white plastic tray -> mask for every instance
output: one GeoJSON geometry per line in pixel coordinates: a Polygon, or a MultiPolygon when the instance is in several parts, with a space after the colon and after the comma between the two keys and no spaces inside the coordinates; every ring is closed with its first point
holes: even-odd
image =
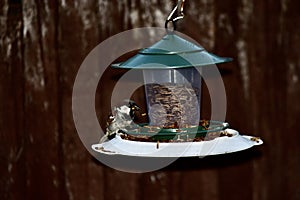
{"type": "Polygon", "coordinates": [[[161,143],[157,144],[156,142],[141,142],[125,140],[118,136],[111,140],[100,144],[96,144],[92,145],[92,149],[97,152],[101,154],[112,155],[120,155],[140,157],[200,157],[212,155],[216,155],[236,152],[248,149],[254,146],[263,144],[263,141],[261,139],[251,140],[252,136],[243,136],[239,134],[236,130],[230,129],[226,129],[226,133],[227,132],[234,135],[231,137],[223,136],[225,137],[219,137],[213,140],[209,141],[193,142],[171,143],[161,143]]]}

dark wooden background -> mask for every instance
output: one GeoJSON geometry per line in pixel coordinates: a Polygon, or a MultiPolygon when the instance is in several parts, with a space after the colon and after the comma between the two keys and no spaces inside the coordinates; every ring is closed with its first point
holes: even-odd
{"type": "Polygon", "coordinates": [[[76,132],[72,116],[71,101],[73,83],[78,69],[86,55],[98,44],[110,36],[135,27],[154,26],[162,27],[165,19],[176,1],[167,0],[39,0],[0,0],[0,199],[126,199],[130,200],[145,199],[174,200],[187,199],[215,200],[220,199],[251,199],[255,200],[272,199],[300,199],[300,134],[299,129],[300,115],[300,89],[299,85],[300,67],[300,0],[187,0],[185,9],[186,17],[179,25],[178,30],[195,39],[208,50],[217,54],[234,58],[234,62],[220,66],[222,70],[228,101],[227,121],[236,129],[243,133],[261,136],[265,142],[263,146],[235,154],[199,159],[180,159],[168,167],[156,172],[141,174],[133,174],[116,171],[103,165],[93,158],[84,148],[76,132]]]}

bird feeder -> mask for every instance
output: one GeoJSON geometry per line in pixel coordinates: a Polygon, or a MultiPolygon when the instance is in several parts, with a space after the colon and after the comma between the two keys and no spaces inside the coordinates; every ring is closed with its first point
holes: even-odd
{"type": "MultiPolygon", "coordinates": [[[[203,48],[188,41],[173,33],[168,33],[164,38],[152,46],[142,50],[135,56],[123,63],[117,64],[113,64],[112,67],[116,68],[142,70],[143,72],[146,98],[150,127],[156,127],[160,130],[155,134],[154,138],[161,136],[168,138],[174,138],[174,133],[178,133],[181,130],[189,131],[195,134],[195,129],[206,132],[205,127],[199,126],[200,120],[201,83],[201,76],[199,72],[195,67],[201,67],[230,61],[230,58],[222,58],[207,52],[203,48]]],[[[220,123],[221,128],[224,123],[220,123]]]]}
{"type": "Polygon", "coordinates": [[[166,35],[159,41],[150,47],[140,50],[136,55],[124,62],[112,65],[113,68],[142,70],[143,74],[146,98],[147,114],[150,123],[137,126],[129,127],[121,131],[121,136],[117,134],[115,138],[104,143],[93,145],[93,149],[98,152],[106,154],[117,154],[133,156],[166,157],[189,156],[214,155],[221,154],[243,150],[262,143],[260,139],[249,136],[242,136],[236,131],[229,128],[229,124],[224,122],[202,120],[200,115],[201,107],[201,83],[202,79],[201,74],[201,67],[224,63],[233,60],[229,58],[220,57],[208,52],[202,47],[191,42],[181,37],[174,32],[169,30],[168,26],[171,22],[176,30],[176,21],[183,18],[183,9],[184,1],[179,1],[178,5],[172,11],[166,22],[166,35]],[[203,147],[209,144],[215,148],[209,148],[209,152],[204,152],[203,147]],[[166,146],[170,148],[166,151],[160,151],[166,146]],[[189,144],[188,150],[183,144],[189,144]]]}

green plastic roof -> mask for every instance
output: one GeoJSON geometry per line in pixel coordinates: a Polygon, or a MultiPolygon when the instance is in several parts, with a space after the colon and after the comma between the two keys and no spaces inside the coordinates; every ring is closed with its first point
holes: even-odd
{"type": "Polygon", "coordinates": [[[136,69],[162,69],[181,68],[203,66],[222,63],[231,61],[231,58],[225,58],[219,57],[211,53],[208,53],[205,49],[186,40],[175,34],[167,34],[161,40],[150,47],[141,50],[138,54],[122,63],[114,64],[111,66],[115,68],[136,69]]]}

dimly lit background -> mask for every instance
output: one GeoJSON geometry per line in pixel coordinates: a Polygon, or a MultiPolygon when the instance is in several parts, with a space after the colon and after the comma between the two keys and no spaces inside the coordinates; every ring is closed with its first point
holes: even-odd
{"type": "MultiPolygon", "coordinates": [[[[261,136],[265,144],[247,151],[228,155],[200,158],[180,159],[168,167],[156,172],[141,174],[131,174],[117,171],[104,166],[92,157],[83,146],[75,129],[71,111],[72,89],[76,74],[83,60],[92,49],[102,41],[113,35],[132,28],[150,26],[163,27],[167,16],[175,4],[174,0],[25,0],[0,0],[0,199],[87,199],[91,200],[112,199],[138,200],[142,199],[175,200],[191,199],[212,200],[251,200],[300,199],[300,134],[299,129],[300,115],[300,89],[299,85],[300,67],[300,0],[186,0],[185,17],[178,25],[178,30],[194,39],[209,51],[221,56],[233,57],[234,61],[220,66],[226,88],[228,104],[226,120],[236,129],[245,134],[261,136]]],[[[114,72],[106,71],[104,79],[113,81],[114,72]]],[[[105,124],[105,114],[99,113],[100,124],[105,124]]],[[[103,102],[109,102],[109,95],[99,95],[103,102]]],[[[99,109],[109,112],[105,104],[98,104],[99,109]]],[[[109,84],[106,89],[113,88],[113,84],[109,84]]]]}

